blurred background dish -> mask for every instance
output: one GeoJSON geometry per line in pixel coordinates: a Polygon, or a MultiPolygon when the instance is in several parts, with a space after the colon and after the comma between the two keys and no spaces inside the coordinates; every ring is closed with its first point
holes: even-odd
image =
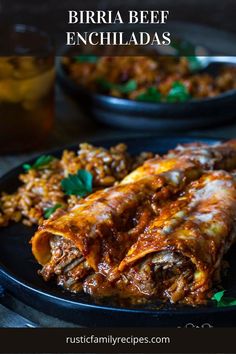
{"type": "MultiPolygon", "coordinates": [[[[71,57],[62,57],[62,64],[65,74],[78,85],[91,92],[119,98],[127,99],[139,102],[162,103],[178,103],[215,97],[232,90],[236,90],[236,68],[230,57],[226,57],[229,63],[214,63],[215,71],[209,70],[206,72],[202,70],[202,61],[196,56],[184,56],[180,53],[181,56],[162,56],[152,53],[142,51],[134,56],[107,56],[83,55],[71,57]]],[[[208,59],[212,57],[200,57],[208,59]]],[[[223,61],[224,57],[220,57],[223,61]]]]}
{"type": "Polygon", "coordinates": [[[184,23],[174,23],[170,25],[171,31],[176,34],[176,38],[182,38],[173,41],[172,51],[178,57],[157,56],[158,53],[137,51],[138,56],[106,57],[99,57],[95,55],[73,56],[73,51],[67,49],[62,51],[64,57],[57,59],[58,80],[65,92],[75,99],[78,104],[83,103],[83,109],[99,121],[111,126],[129,129],[147,131],[154,130],[173,131],[200,128],[223,124],[235,118],[236,98],[236,70],[234,63],[218,64],[209,65],[206,70],[201,71],[201,63],[197,59],[197,55],[205,54],[212,55],[219,52],[219,43],[224,43],[222,50],[222,55],[230,55],[235,44],[235,39],[233,35],[226,36],[225,32],[212,29],[207,27],[184,23]],[[201,48],[202,43],[207,44],[208,48],[201,48]]]}

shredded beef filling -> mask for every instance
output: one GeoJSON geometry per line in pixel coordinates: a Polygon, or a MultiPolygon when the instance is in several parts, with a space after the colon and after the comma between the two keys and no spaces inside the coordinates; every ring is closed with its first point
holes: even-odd
{"type": "Polygon", "coordinates": [[[173,302],[181,301],[184,297],[187,291],[191,288],[191,284],[193,281],[195,267],[189,259],[180,254],[169,251],[162,251],[151,256],[147,255],[143,262],[133,266],[126,274],[125,276],[130,286],[130,291],[137,296],[142,296],[149,298],[153,297],[165,300],[167,299],[173,302]]]}
{"type": "Polygon", "coordinates": [[[109,282],[105,277],[100,274],[92,274],[91,276],[87,277],[83,284],[83,290],[94,297],[101,298],[106,297],[117,296],[121,299],[130,299],[132,304],[147,302],[153,299],[168,300],[174,303],[183,300],[187,292],[189,292],[194,279],[195,268],[189,259],[177,253],[169,251],[165,251],[146,256],[142,262],[139,261],[128,270],[121,274],[119,279],[109,282]]]}
{"type": "Polygon", "coordinates": [[[102,275],[97,273],[93,273],[92,270],[80,252],[71,241],[59,236],[52,236],[50,240],[51,254],[51,259],[43,268],[39,273],[42,275],[45,281],[49,280],[56,277],[58,285],[72,292],[78,292],[83,290],[93,296],[98,297],[105,297],[117,295],[121,298],[135,297],[137,303],[139,299],[148,299],[157,298],[174,302],[181,301],[189,290],[193,281],[195,268],[189,259],[177,253],[169,251],[159,252],[155,254],[146,256],[144,260],[131,267],[127,272],[121,274],[120,278],[114,282],[107,282],[102,275]]]}
{"type": "Polygon", "coordinates": [[[71,241],[64,238],[60,236],[52,236],[50,239],[51,257],[50,261],[45,265],[39,273],[43,276],[44,280],[47,281],[56,276],[57,281],[58,285],[60,285],[64,288],[72,292],[79,292],[82,288],[82,281],[91,271],[91,269],[78,249],[74,245],[71,241]]]}

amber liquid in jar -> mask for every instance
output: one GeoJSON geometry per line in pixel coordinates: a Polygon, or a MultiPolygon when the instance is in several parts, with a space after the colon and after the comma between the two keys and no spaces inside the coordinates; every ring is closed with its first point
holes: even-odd
{"type": "Polygon", "coordinates": [[[0,153],[16,152],[20,152],[40,146],[48,135],[52,128],[54,116],[54,91],[53,89],[55,77],[54,62],[53,57],[14,56],[10,57],[0,57],[0,153]]]}

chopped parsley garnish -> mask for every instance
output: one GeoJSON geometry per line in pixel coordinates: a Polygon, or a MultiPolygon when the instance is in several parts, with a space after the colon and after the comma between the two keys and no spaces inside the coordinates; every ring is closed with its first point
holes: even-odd
{"type": "Polygon", "coordinates": [[[200,61],[196,56],[196,47],[191,43],[185,40],[174,40],[176,41],[172,41],[171,47],[175,49],[178,57],[182,56],[186,57],[190,71],[194,72],[202,69],[202,65],[200,61]]]}
{"type": "Polygon", "coordinates": [[[196,49],[194,45],[186,40],[177,39],[173,41],[172,40],[171,47],[175,49],[176,51],[177,56],[194,56],[195,54],[196,49]]]}
{"type": "Polygon", "coordinates": [[[200,60],[195,56],[189,56],[187,57],[186,57],[190,71],[193,72],[198,71],[202,69],[202,65],[200,60]]]}
{"type": "Polygon", "coordinates": [[[119,91],[120,93],[127,94],[137,89],[137,83],[134,79],[130,80],[123,84],[118,84],[112,83],[106,80],[101,78],[102,79],[98,79],[97,82],[100,86],[103,89],[107,91],[114,89],[115,90],[119,91]]]}
{"type": "Polygon", "coordinates": [[[161,93],[154,87],[149,87],[145,92],[141,94],[136,97],[136,100],[146,102],[160,102],[161,100],[161,93]]]}
{"type": "Polygon", "coordinates": [[[184,102],[190,99],[191,97],[186,86],[182,83],[178,81],[177,81],[172,84],[172,87],[169,92],[167,96],[167,102],[184,102]]]}
{"type": "Polygon", "coordinates": [[[85,170],[80,169],[76,174],[69,174],[69,176],[61,181],[61,184],[62,188],[67,195],[74,195],[84,197],[90,193],[92,192],[92,183],[93,177],[91,173],[85,170]]]}
{"type": "Polygon", "coordinates": [[[74,60],[79,63],[96,63],[98,61],[98,57],[94,55],[80,55],[82,56],[78,56],[74,57],[74,60]]]}
{"type": "Polygon", "coordinates": [[[235,306],[236,304],[236,298],[226,297],[224,297],[225,289],[214,294],[211,299],[217,302],[217,307],[222,307],[235,306]]]}
{"type": "Polygon", "coordinates": [[[23,167],[25,171],[28,171],[32,169],[37,170],[43,169],[49,166],[49,165],[55,158],[53,156],[49,155],[41,155],[32,165],[26,164],[24,164],[23,167]]]}
{"type": "Polygon", "coordinates": [[[52,207],[47,208],[44,212],[44,218],[47,219],[58,209],[62,207],[62,205],[58,203],[56,204],[52,207]]]}

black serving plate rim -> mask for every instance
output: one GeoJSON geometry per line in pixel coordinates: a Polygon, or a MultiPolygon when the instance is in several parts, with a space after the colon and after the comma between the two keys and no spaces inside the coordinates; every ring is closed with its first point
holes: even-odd
{"type": "Polygon", "coordinates": [[[203,306],[199,307],[184,306],[174,308],[170,308],[164,307],[160,309],[138,308],[121,307],[114,305],[110,306],[106,305],[101,305],[93,303],[83,303],[69,299],[68,300],[62,291],[61,296],[56,296],[49,291],[47,292],[40,290],[40,288],[31,285],[27,282],[25,282],[18,277],[16,277],[0,262],[0,273],[13,283],[36,293],[52,300],[61,301],[67,304],[76,306],[80,308],[94,310],[109,311],[125,313],[129,313],[156,314],[173,314],[174,310],[178,310],[178,315],[195,314],[199,315],[208,313],[211,314],[230,312],[233,310],[236,310],[236,306],[220,307],[212,306],[214,307],[203,306]]]}
{"type": "MultiPolygon", "coordinates": [[[[160,309],[142,308],[121,307],[114,305],[102,305],[94,303],[88,303],[80,302],[80,300],[74,300],[66,298],[67,291],[61,291],[60,297],[56,295],[50,290],[45,291],[16,275],[5,266],[0,259],[0,274],[11,284],[10,288],[16,284],[29,291],[45,297],[45,298],[66,304],[76,306],[78,309],[85,310],[109,312],[136,314],[146,314],[161,315],[169,314],[181,316],[187,315],[198,315],[228,313],[236,310],[236,306],[221,307],[213,306],[200,306],[193,307],[185,305],[181,305],[180,307],[164,307],[160,309]]],[[[170,139],[179,140],[179,144],[183,144],[192,141],[200,141],[213,144],[225,140],[221,138],[206,137],[182,136],[174,135],[169,137],[170,139]]],[[[106,144],[113,144],[123,140],[132,140],[134,141],[140,138],[147,139],[155,138],[156,139],[169,139],[165,137],[156,135],[147,135],[143,136],[140,136],[109,139],[91,139],[90,143],[98,143],[102,144],[102,140],[106,144]]],[[[5,174],[0,179],[0,184],[8,179],[8,178],[13,177],[23,171],[22,164],[20,164],[5,174]]],[[[64,148],[48,151],[55,155],[60,155],[64,148]]],[[[75,150],[78,149],[78,145],[74,145],[65,147],[75,150]]],[[[25,162],[27,163],[31,163],[37,159],[37,156],[25,162]]]]}

